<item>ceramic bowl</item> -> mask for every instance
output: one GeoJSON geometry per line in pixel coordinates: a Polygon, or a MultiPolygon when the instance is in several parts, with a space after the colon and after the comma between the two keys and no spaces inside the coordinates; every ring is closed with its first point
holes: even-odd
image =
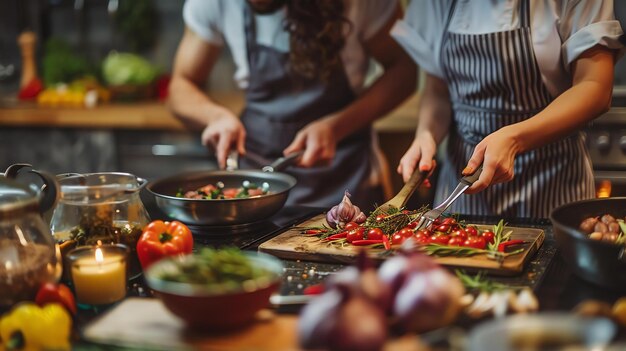
{"type": "Polygon", "coordinates": [[[145,272],[146,282],[156,295],[172,313],[185,321],[187,325],[193,329],[220,330],[236,328],[254,321],[256,313],[269,305],[270,295],[277,291],[282,280],[283,265],[280,260],[270,255],[254,252],[243,251],[242,253],[254,266],[263,268],[269,272],[269,276],[246,281],[237,288],[174,282],[161,279],[163,273],[171,271],[179,261],[195,260],[195,255],[190,255],[158,261],[149,267],[145,272]]]}

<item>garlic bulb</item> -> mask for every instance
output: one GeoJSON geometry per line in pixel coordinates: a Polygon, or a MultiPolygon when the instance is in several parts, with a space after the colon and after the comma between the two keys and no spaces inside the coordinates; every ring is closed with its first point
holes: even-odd
{"type": "Polygon", "coordinates": [[[333,228],[342,228],[349,222],[363,223],[367,218],[365,214],[361,211],[359,207],[353,204],[349,199],[350,195],[346,189],[341,203],[331,208],[331,210],[327,212],[326,219],[328,224],[333,228]]]}

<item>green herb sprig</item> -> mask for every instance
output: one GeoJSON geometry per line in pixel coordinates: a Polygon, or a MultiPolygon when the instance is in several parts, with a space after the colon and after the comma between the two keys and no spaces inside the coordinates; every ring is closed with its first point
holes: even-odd
{"type": "Polygon", "coordinates": [[[480,271],[474,276],[468,274],[463,270],[455,270],[456,275],[464,285],[466,289],[471,290],[477,290],[483,292],[490,292],[507,289],[510,289],[510,287],[501,283],[495,282],[484,277],[484,272],[480,271]]]}

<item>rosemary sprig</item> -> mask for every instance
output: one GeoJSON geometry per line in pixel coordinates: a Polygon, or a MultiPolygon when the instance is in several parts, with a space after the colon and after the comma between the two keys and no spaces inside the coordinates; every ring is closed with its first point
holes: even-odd
{"type": "Polygon", "coordinates": [[[451,246],[436,244],[429,244],[418,246],[418,249],[422,249],[425,253],[429,255],[442,256],[454,256],[465,257],[472,256],[480,254],[487,254],[490,252],[487,250],[479,249],[471,247],[451,246]]]}
{"type": "Polygon", "coordinates": [[[408,211],[400,208],[391,207],[385,211],[378,208],[369,215],[363,225],[368,229],[375,228],[380,228],[384,233],[391,234],[405,227],[410,223],[420,219],[423,213],[427,210],[424,206],[420,210],[408,211]],[[375,220],[379,215],[383,215],[385,217],[381,220],[375,220]]]}
{"type": "Polygon", "coordinates": [[[493,226],[494,238],[494,242],[487,245],[489,251],[494,252],[498,252],[498,248],[501,243],[510,240],[512,233],[512,229],[505,233],[503,232],[506,225],[502,218],[497,224],[493,226]]]}
{"type": "Polygon", "coordinates": [[[476,275],[472,276],[468,274],[462,270],[454,270],[457,276],[464,285],[466,289],[471,290],[477,290],[483,292],[491,292],[499,290],[510,289],[507,285],[489,280],[484,277],[484,271],[479,271],[476,275]]]}

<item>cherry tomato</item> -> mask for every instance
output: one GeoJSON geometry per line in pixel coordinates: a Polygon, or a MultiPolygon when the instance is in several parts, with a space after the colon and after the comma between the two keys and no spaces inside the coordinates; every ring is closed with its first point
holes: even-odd
{"type": "Polygon", "coordinates": [[[468,237],[475,236],[479,235],[478,234],[478,231],[476,227],[474,226],[467,226],[465,229],[465,231],[468,237]]]}
{"type": "Polygon", "coordinates": [[[435,230],[436,231],[444,233],[448,233],[450,229],[450,225],[446,224],[442,224],[438,226],[437,226],[435,230]]]}
{"type": "Polygon", "coordinates": [[[387,216],[382,214],[380,214],[376,216],[375,219],[376,222],[380,222],[384,220],[387,216]]]}
{"type": "Polygon", "coordinates": [[[432,243],[444,245],[447,245],[450,239],[451,238],[447,235],[443,234],[435,234],[430,237],[429,242],[432,243]]]}
{"type": "Polygon", "coordinates": [[[451,232],[450,235],[452,237],[457,237],[462,239],[462,241],[465,241],[468,237],[468,236],[465,230],[460,228],[451,232]]]}
{"type": "Polygon", "coordinates": [[[423,235],[418,233],[416,233],[414,237],[415,241],[419,244],[421,245],[425,245],[430,243],[430,236],[423,235]]]}
{"type": "Polygon", "coordinates": [[[382,240],[384,233],[381,228],[371,228],[367,233],[367,239],[372,240],[382,240]]]}
{"type": "Polygon", "coordinates": [[[456,219],[452,217],[448,217],[444,219],[443,219],[441,223],[441,224],[445,224],[451,226],[456,225],[457,223],[456,219]]]}
{"type": "Polygon", "coordinates": [[[486,245],[485,239],[479,236],[470,236],[463,244],[463,246],[468,247],[476,248],[477,249],[483,249],[487,246],[486,245]]]}
{"type": "Polygon", "coordinates": [[[391,240],[393,245],[399,245],[403,243],[407,238],[403,236],[398,232],[397,232],[393,234],[391,240]]]}
{"type": "Polygon", "coordinates": [[[484,239],[486,243],[494,243],[495,239],[495,235],[492,231],[488,230],[484,230],[480,235],[484,239]]]}
{"type": "Polygon", "coordinates": [[[359,226],[360,225],[355,222],[348,222],[345,226],[344,228],[346,231],[350,231],[359,227],[359,226]]]}
{"type": "Polygon", "coordinates": [[[358,228],[348,231],[348,233],[346,237],[346,241],[350,243],[353,241],[358,240],[363,240],[364,238],[364,231],[365,231],[363,227],[358,227],[358,228]]]}
{"type": "Polygon", "coordinates": [[[449,246],[463,246],[465,240],[460,237],[461,236],[457,236],[455,237],[451,237],[447,244],[449,246]]]}
{"type": "Polygon", "coordinates": [[[406,237],[410,237],[414,235],[414,231],[411,228],[405,227],[401,229],[397,232],[399,233],[403,236],[406,237]]]}
{"type": "Polygon", "coordinates": [[[411,211],[404,209],[406,210],[402,210],[401,213],[405,214],[409,214],[411,211]]]}
{"type": "Polygon", "coordinates": [[[416,242],[419,242],[424,240],[425,239],[429,239],[427,238],[431,237],[423,234],[424,233],[416,232],[413,237],[416,242]]]}
{"type": "Polygon", "coordinates": [[[408,223],[406,227],[409,228],[414,229],[416,228],[418,223],[416,222],[418,221],[414,221],[409,223],[408,223]]]}
{"type": "Polygon", "coordinates": [[[420,233],[428,237],[429,237],[433,234],[431,230],[427,229],[421,229],[417,231],[419,232],[417,233],[420,233]]]}

